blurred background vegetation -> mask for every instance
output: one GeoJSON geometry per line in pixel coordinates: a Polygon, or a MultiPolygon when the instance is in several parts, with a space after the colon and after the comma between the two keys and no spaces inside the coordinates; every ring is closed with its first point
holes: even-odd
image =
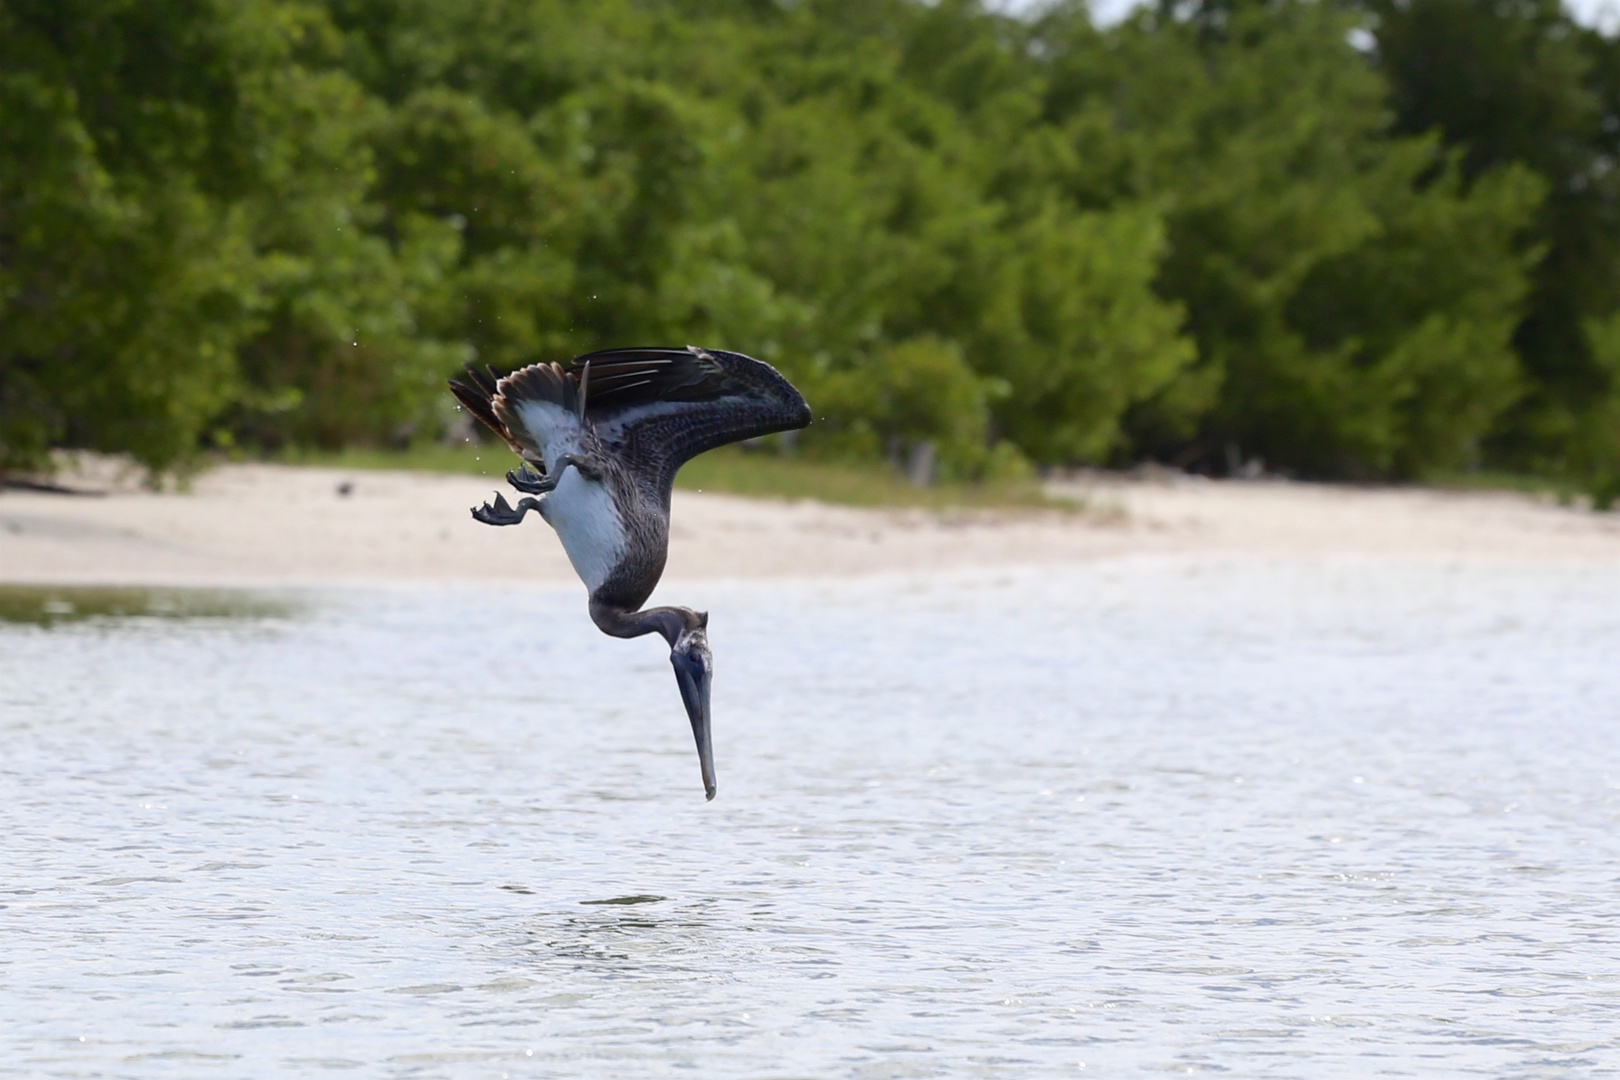
{"type": "Polygon", "coordinates": [[[1555,0],[1169,0],[1100,29],[1081,2],[1038,6],[1015,18],[960,0],[0,0],[0,469],[39,468],[54,446],[124,452],[160,471],[209,453],[405,446],[468,437],[442,381],[469,360],[505,368],[619,344],[688,342],[748,352],[776,364],[807,392],[818,422],[785,449],[802,458],[891,460],[919,478],[1017,477],[1034,466],[1155,461],[1217,474],[1258,467],[1316,478],[1421,478],[1483,470],[1558,478],[1610,504],[1620,480],[1620,39],[1575,24],[1555,0]]]}

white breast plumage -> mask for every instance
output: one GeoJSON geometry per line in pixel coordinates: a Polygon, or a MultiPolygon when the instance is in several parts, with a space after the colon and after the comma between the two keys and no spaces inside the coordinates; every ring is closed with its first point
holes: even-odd
{"type": "Polygon", "coordinates": [[[553,491],[542,500],[542,514],[557,533],[574,568],[589,591],[593,592],[600,587],[625,555],[627,539],[624,525],[610,492],[604,485],[587,479],[575,468],[567,468],[553,491]]]}

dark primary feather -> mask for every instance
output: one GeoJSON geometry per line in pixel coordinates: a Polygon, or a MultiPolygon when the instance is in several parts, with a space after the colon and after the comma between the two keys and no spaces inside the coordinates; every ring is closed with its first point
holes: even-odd
{"type": "Polygon", "coordinates": [[[469,364],[463,365],[468,377],[468,382],[451,379],[449,385],[455,397],[468,411],[487,427],[498,435],[517,453],[526,458],[530,456],[495,414],[493,399],[496,393],[498,378],[491,368],[482,373],[469,364]]]}
{"type": "Polygon", "coordinates": [[[666,348],[622,348],[605,350],[579,357],[569,363],[567,370],[578,386],[582,379],[586,385],[587,416],[600,416],[652,401],[694,401],[719,396],[726,391],[724,368],[705,350],[666,348]]]}

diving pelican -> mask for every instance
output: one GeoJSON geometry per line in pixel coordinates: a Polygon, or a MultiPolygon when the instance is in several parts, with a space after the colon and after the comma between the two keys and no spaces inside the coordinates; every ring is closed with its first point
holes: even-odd
{"type": "Polygon", "coordinates": [[[506,480],[525,496],[513,508],[502,495],[472,511],[473,518],[489,525],[516,525],[533,509],[555,530],[574,569],[588,589],[590,616],[603,633],[626,639],[657,632],[671,645],[670,657],[697,746],[707,800],[717,793],[710,734],[711,655],[706,636],[708,613],[666,606],[641,609],[660,579],[667,557],[672,484],[679,467],[699,453],[736,441],[807,426],[812,416],[802,395],[772,366],[736,352],[687,348],[616,348],[583,355],[566,364],[536,363],[501,377],[466,366],[469,382],[449,381],[457,400],[518,453],[523,463],[506,480]]]}

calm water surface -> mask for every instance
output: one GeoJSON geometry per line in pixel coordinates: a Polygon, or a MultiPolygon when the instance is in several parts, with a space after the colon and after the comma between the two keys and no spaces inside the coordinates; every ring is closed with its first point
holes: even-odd
{"type": "Polygon", "coordinates": [[[0,642],[0,1076],[116,1077],[318,1075],[401,1077],[1047,1077],[1223,1071],[1240,1076],[1615,1076],[1620,1071],[1620,574],[1612,570],[1120,563],[1054,572],[784,585],[670,585],[662,597],[711,609],[720,798],[705,805],[687,725],[661,644],[607,640],[587,623],[581,591],[424,589],[242,598],[8,594],[0,642]]]}

